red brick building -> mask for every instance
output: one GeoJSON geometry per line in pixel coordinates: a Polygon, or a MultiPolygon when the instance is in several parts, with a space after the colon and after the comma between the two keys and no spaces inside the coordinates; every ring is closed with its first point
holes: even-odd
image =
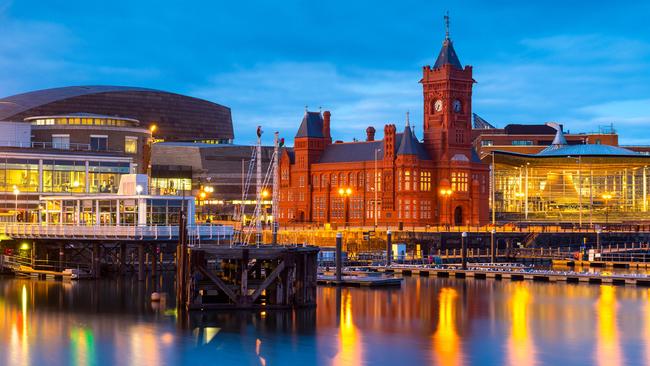
{"type": "Polygon", "coordinates": [[[434,66],[424,66],[422,79],[424,119],[424,137],[422,143],[414,136],[407,117],[405,125],[399,133],[393,124],[385,124],[383,140],[375,140],[375,128],[367,127],[367,140],[362,142],[333,142],[330,132],[331,116],[329,110],[323,113],[306,111],[294,140],[294,147],[283,149],[279,168],[280,188],[279,223],[305,222],[349,224],[353,226],[390,225],[422,226],[439,224],[460,225],[474,225],[488,223],[489,167],[481,163],[472,146],[471,136],[472,96],[473,79],[471,66],[462,67],[450,39],[446,38],[434,66]]]}

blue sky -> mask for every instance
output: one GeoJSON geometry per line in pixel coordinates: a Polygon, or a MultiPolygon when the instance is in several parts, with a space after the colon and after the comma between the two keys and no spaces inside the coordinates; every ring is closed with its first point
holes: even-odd
{"type": "Polygon", "coordinates": [[[417,134],[421,136],[422,107],[420,84],[421,66],[433,63],[444,38],[443,13],[450,10],[452,39],[462,63],[475,66],[474,112],[496,125],[558,121],[571,131],[596,131],[599,125],[614,123],[623,144],[650,144],[650,25],[650,1],[478,1],[371,1],[363,0],[295,1],[154,1],[0,0],[0,96],[37,89],[67,85],[106,84],[150,87],[204,98],[232,108],[237,143],[252,143],[258,123],[265,126],[267,143],[271,143],[271,131],[279,130],[291,142],[306,105],[316,111],[320,106],[331,111],[335,139],[365,138],[365,127],[373,124],[380,132],[385,122],[402,125],[408,109],[417,134]]]}

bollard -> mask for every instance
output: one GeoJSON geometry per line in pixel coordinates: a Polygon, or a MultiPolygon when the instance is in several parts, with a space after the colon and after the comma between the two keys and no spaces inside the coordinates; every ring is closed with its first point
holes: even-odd
{"type": "Polygon", "coordinates": [[[389,266],[391,265],[392,255],[392,234],[390,230],[388,230],[387,233],[386,252],[386,256],[387,260],[386,261],[386,265],[389,266]]]}
{"type": "Polygon", "coordinates": [[[336,235],[336,259],[335,257],[336,263],[335,261],[336,270],[335,268],[336,274],[336,280],[337,284],[340,284],[342,280],[342,233],[338,232],[336,235]]]}
{"type": "Polygon", "coordinates": [[[465,270],[467,269],[467,239],[466,241],[467,236],[467,232],[462,232],[461,237],[461,244],[462,248],[461,255],[461,259],[462,269],[465,270]]]}

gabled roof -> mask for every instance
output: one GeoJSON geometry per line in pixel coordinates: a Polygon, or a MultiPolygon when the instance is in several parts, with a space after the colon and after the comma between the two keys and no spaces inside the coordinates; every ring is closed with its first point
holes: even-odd
{"type": "Polygon", "coordinates": [[[305,111],[301,124],[295,137],[297,138],[304,137],[323,138],[323,120],[322,116],[320,112],[313,112],[305,111]]]}
{"type": "Polygon", "coordinates": [[[462,70],[462,66],[456,53],[453,47],[452,41],[449,38],[444,40],[442,48],[434,65],[434,69],[440,68],[444,65],[448,64],[454,67],[462,70]]]}

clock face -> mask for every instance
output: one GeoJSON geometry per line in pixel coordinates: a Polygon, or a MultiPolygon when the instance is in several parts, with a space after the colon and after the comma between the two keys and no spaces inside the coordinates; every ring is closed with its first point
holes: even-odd
{"type": "Polygon", "coordinates": [[[440,112],[442,109],[442,101],[440,100],[436,100],[434,104],[434,109],[436,112],[440,112]]]}
{"type": "Polygon", "coordinates": [[[461,112],[462,108],[462,106],[460,100],[456,99],[453,103],[453,108],[454,112],[458,113],[461,112]]]}

